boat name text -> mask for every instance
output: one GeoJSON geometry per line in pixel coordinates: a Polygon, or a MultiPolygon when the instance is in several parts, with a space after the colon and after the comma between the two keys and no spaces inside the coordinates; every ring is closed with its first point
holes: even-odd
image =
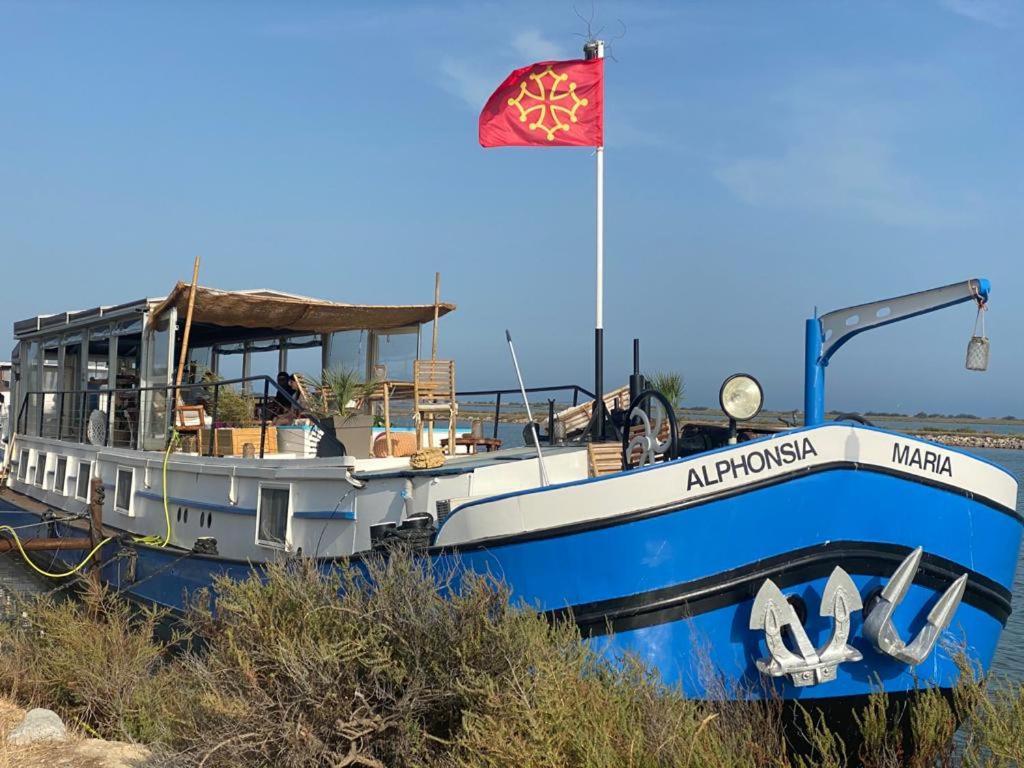
{"type": "Polygon", "coordinates": [[[706,488],[722,482],[727,479],[738,479],[756,475],[773,468],[786,466],[818,454],[809,437],[802,437],[773,446],[763,448],[731,458],[725,458],[689,469],[687,481],[687,492],[695,487],[706,488]]]}
{"type": "Polygon", "coordinates": [[[893,446],[892,461],[901,465],[931,472],[938,475],[953,476],[950,457],[941,455],[937,452],[917,447],[913,447],[896,442],[893,446]]]}

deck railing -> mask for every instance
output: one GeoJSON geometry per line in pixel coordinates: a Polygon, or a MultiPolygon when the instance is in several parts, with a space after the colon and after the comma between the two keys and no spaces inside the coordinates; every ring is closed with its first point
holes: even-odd
{"type": "MultiPolygon", "coordinates": [[[[503,396],[513,395],[521,397],[523,390],[517,388],[505,389],[459,391],[455,394],[457,399],[471,397],[491,397],[495,397],[494,410],[493,438],[497,439],[501,413],[503,396]]],[[[526,395],[543,393],[566,392],[572,392],[572,407],[578,406],[581,394],[591,399],[595,398],[594,394],[588,390],[576,384],[525,388],[526,395]]],[[[554,442],[554,430],[552,426],[554,422],[554,412],[555,400],[548,398],[549,441],[554,442]]]]}
{"type": "MultiPolygon", "coordinates": [[[[272,378],[262,375],[214,381],[140,388],[134,387],[75,390],[39,390],[27,392],[22,398],[15,426],[17,434],[42,437],[83,444],[88,443],[88,419],[96,411],[104,414],[105,428],[101,447],[142,449],[145,438],[164,440],[169,424],[176,424],[176,408],[183,396],[195,401],[197,391],[209,408],[210,428],[218,424],[218,412],[222,388],[248,384],[250,390],[262,387],[262,397],[257,397],[253,418],[260,423],[260,459],[265,455],[267,426],[271,415],[268,411],[270,401],[279,395],[296,410],[304,411],[302,404],[272,378]],[[143,421],[151,417],[147,430],[143,430],[143,421]],[[154,413],[157,421],[151,421],[154,413]]],[[[517,388],[457,391],[456,398],[494,397],[493,437],[497,438],[503,405],[508,408],[510,395],[521,398],[522,391],[517,388]]],[[[525,388],[526,394],[566,393],[571,395],[571,406],[578,405],[582,396],[593,399],[593,393],[577,384],[525,388]]],[[[547,398],[549,425],[553,424],[556,399],[547,398]]],[[[207,455],[212,455],[214,443],[211,439],[206,447],[207,455]]],[[[332,430],[324,429],[326,439],[334,439],[332,430]]],[[[548,440],[554,440],[553,429],[549,426],[548,440]]]]}
{"type": "MultiPolygon", "coordinates": [[[[216,429],[222,388],[243,384],[262,384],[262,397],[256,400],[252,418],[260,423],[260,459],[265,455],[267,426],[271,415],[268,410],[271,397],[276,399],[279,395],[295,409],[301,411],[304,406],[273,379],[266,375],[175,385],[77,390],[38,390],[25,393],[17,416],[16,434],[42,437],[83,444],[88,442],[88,420],[93,412],[104,413],[105,425],[102,446],[138,449],[143,448],[143,421],[155,415],[155,421],[151,420],[147,437],[163,440],[170,424],[176,424],[176,410],[182,397],[201,399],[210,406],[210,429],[216,429]]],[[[210,439],[206,455],[212,455],[213,443],[210,439]]],[[[328,431],[326,439],[334,439],[328,431]]]]}

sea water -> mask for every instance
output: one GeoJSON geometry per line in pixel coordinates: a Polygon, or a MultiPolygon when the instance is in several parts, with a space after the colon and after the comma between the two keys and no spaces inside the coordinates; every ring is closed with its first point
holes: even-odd
{"type": "MultiPolygon", "coordinates": [[[[993,666],[993,671],[1017,682],[1024,682],[1024,568],[1019,558],[1013,590],[1013,611],[1001,636],[993,666]]],[[[1024,451],[991,449],[976,449],[971,452],[990,460],[1013,472],[1019,482],[1017,506],[1019,511],[1024,511],[1024,451]]]]}

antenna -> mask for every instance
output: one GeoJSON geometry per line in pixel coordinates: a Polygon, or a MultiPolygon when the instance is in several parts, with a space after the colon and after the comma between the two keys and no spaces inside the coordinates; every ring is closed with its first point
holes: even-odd
{"type": "Polygon", "coordinates": [[[546,486],[550,484],[540,444],[540,440],[537,430],[536,424],[533,419],[530,406],[511,337],[510,333],[506,328],[506,336],[520,388],[524,401],[539,461],[541,478],[541,485],[546,486]]]}

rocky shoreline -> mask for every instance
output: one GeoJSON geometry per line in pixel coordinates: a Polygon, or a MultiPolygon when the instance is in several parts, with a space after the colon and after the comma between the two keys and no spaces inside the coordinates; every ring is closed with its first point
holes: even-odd
{"type": "Polygon", "coordinates": [[[1018,435],[986,433],[979,434],[918,432],[916,436],[927,440],[952,447],[972,449],[999,449],[1024,450],[1024,438],[1018,435]]]}

